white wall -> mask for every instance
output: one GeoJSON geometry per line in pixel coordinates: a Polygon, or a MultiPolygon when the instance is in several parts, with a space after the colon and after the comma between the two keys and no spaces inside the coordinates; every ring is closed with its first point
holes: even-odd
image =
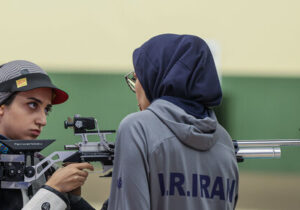
{"type": "Polygon", "coordinates": [[[193,0],[65,0],[0,0],[0,64],[15,59],[25,59],[33,61],[48,69],[80,71],[87,69],[92,71],[118,72],[132,70],[131,54],[134,49],[152,36],[163,33],[195,34],[205,39],[217,42],[221,53],[221,68],[224,75],[234,74],[284,76],[300,76],[300,14],[300,1],[294,0],[279,1],[275,0],[213,0],[207,1],[193,0]]]}

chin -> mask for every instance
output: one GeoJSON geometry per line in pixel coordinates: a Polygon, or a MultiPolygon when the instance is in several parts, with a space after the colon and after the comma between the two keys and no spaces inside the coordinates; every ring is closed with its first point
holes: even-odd
{"type": "Polygon", "coordinates": [[[33,136],[28,136],[30,137],[25,137],[21,140],[36,140],[38,136],[37,137],[33,136]]]}

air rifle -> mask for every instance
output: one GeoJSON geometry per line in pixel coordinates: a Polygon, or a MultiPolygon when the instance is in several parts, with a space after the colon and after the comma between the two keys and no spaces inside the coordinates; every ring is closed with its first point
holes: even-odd
{"type": "MultiPolygon", "coordinates": [[[[72,145],[65,145],[65,151],[57,151],[52,153],[39,162],[38,164],[34,165],[34,154],[40,151],[55,141],[56,140],[0,140],[0,142],[9,148],[10,154],[0,154],[0,188],[17,189],[24,189],[29,187],[33,181],[37,180],[41,176],[54,164],[58,162],[89,162],[100,161],[102,165],[104,174],[111,169],[112,169],[114,157],[114,143],[108,142],[106,139],[106,135],[114,133],[114,130],[99,130],[97,120],[92,117],[80,117],[80,115],[75,115],[73,119],[70,118],[64,122],[65,129],[72,127],[75,135],[81,136],[82,141],[72,145]],[[93,142],[88,142],[88,136],[95,135],[99,137],[99,141],[93,142]]],[[[275,139],[271,140],[233,140],[237,161],[241,163],[244,159],[271,158],[281,158],[281,146],[300,146],[300,139],[275,139]]]]}
{"type": "Polygon", "coordinates": [[[0,154],[0,188],[15,189],[25,189],[29,187],[33,181],[37,180],[40,177],[53,165],[58,162],[93,162],[97,161],[101,162],[103,168],[102,173],[105,173],[111,169],[112,169],[114,156],[114,144],[107,141],[105,136],[116,132],[113,130],[100,131],[96,119],[91,117],[81,117],[75,114],[74,118],[64,122],[65,129],[72,127],[74,130],[74,134],[81,136],[82,141],[72,145],[65,145],[65,151],[55,151],[35,165],[34,162],[34,154],[40,151],[55,141],[56,140],[0,140],[0,143],[4,144],[9,149],[10,153],[8,154],[0,154]],[[95,135],[99,137],[99,141],[95,142],[88,142],[88,135],[95,135]]]}

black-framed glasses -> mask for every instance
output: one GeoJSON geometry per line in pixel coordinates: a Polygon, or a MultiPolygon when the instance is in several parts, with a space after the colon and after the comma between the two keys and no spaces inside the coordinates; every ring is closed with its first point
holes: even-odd
{"type": "Polygon", "coordinates": [[[134,71],[131,72],[129,72],[129,73],[125,75],[126,84],[127,83],[131,91],[132,90],[135,94],[135,87],[136,79],[134,71]]]}

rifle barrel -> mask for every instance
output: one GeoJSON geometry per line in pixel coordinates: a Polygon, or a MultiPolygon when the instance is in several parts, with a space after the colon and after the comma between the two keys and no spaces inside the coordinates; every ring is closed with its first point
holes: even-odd
{"type": "Polygon", "coordinates": [[[239,156],[245,158],[243,159],[254,158],[280,158],[281,156],[281,151],[280,147],[261,147],[257,148],[239,148],[237,151],[236,156],[239,156]]]}
{"type": "Polygon", "coordinates": [[[268,140],[237,140],[238,147],[272,147],[289,146],[300,146],[300,139],[270,139],[268,140]]]}

